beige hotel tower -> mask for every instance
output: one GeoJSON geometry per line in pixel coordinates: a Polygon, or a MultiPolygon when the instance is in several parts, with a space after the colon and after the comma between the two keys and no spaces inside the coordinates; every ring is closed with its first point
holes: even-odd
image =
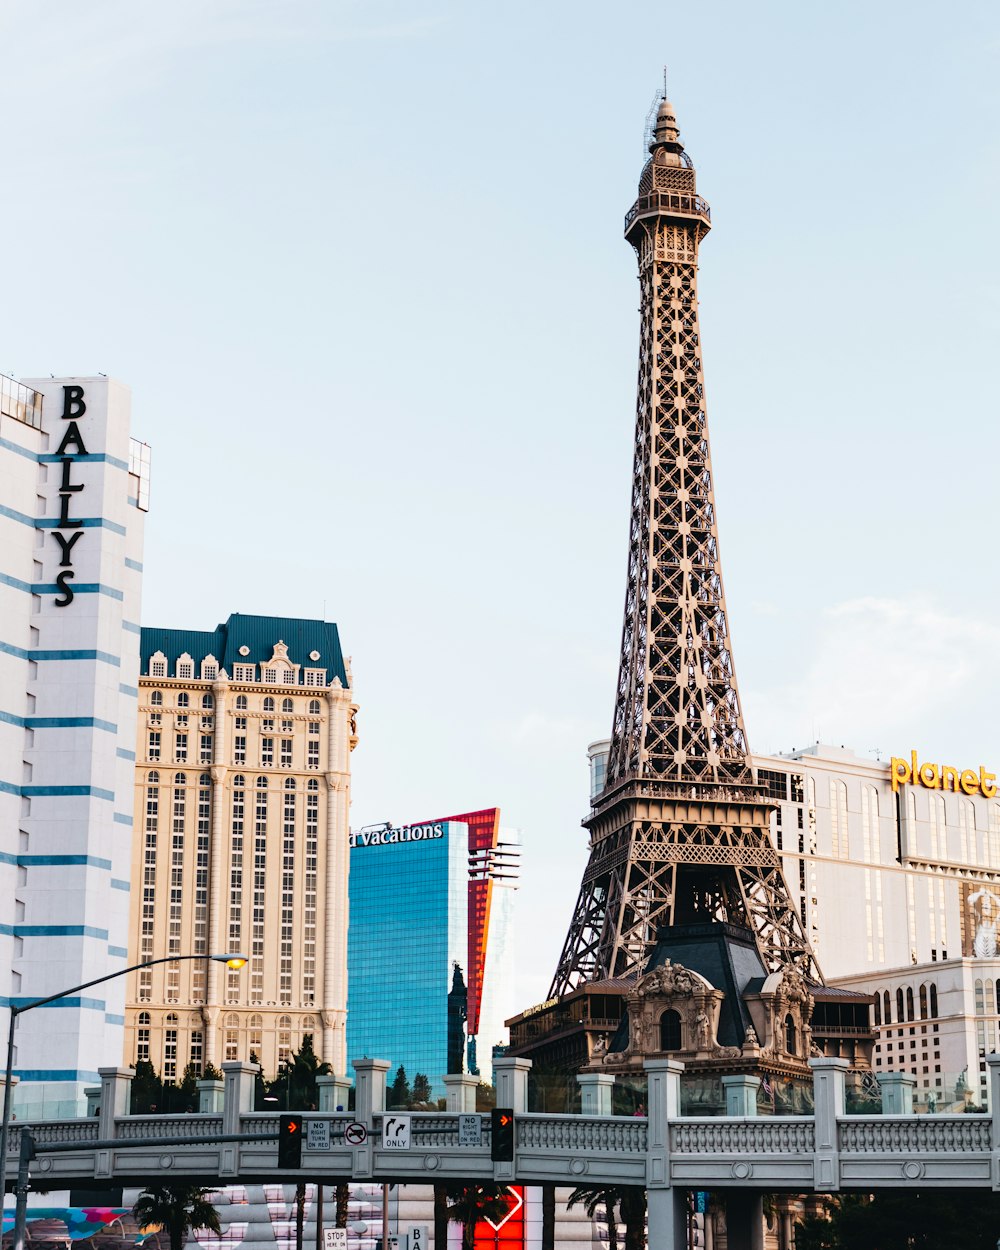
{"type": "Polygon", "coordinates": [[[180,959],[129,975],[127,990],[125,1062],[148,1059],[165,1080],[180,1080],[186,1065],[259,1057],[267,1076],[311,1033],[316,1051],[339,1074],[345,1074],[349,834],[350,755],[357,741],[350,669],[343,657],[336,625],[320,621],[235,615],[212,631],[142,628],[129,955],[134,963],[175,955],[206,955],[205,960],[180,959]],[[233,972],[206,956],[240,950],[250,958],[246,968],[233,972]]]}

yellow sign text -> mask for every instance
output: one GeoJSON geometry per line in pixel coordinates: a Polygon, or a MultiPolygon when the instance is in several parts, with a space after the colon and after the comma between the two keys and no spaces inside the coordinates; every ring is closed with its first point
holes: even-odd
{"type": "Polygon", "coordinates": [[[900,785],[911,784],[944,791],[962,792],[970,796],[980,793],[987,798],[993,798],[997,793],[996,774],[987,772],[984,765],[979,766],[978,773],[970,769],[961,770],[948,766],[931,763],[919,763],[916,751],[911,751],[910,758],[893,757],[890,764],[892,788],[897,793],[900,785]]]}

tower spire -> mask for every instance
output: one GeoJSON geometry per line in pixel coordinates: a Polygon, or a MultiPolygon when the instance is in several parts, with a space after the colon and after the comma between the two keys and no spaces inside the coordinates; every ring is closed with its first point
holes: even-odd
{"type": "Polygon", "coordinates": [[[627,587],[607,783],[586,823],[591,835],[591,855],[551,993],[558,996],[586,980],[625,975],[641,968],[662,926],[723,920],[753,931],[764,965],[773,970],[792,963],[813,980],[820,978],[768,834],[772,806],[758,793],[750,762],[731,649],[722,579],[706,412],[696,285],[698,247],[711,228],[709,204],[697,193],[694,167],[683,146],[665,82],[636,199],[625,220],[625,234],[639,261],[641,324],[627,587]]]}

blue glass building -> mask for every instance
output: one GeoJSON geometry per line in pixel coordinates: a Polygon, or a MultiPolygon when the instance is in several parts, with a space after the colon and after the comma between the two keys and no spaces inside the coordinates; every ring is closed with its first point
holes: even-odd
{"type": "Polygon", "coordinates": [[[365,1057],[390,1060],[389,1082],[401,1064],[411,1084],[417,1072],[428,1076],[434,1099],[446,1095],[441,1077],[449,1070],[449,1000],[455,963],[464,970],[468,954],[469,836],[468,825],[450,821],[391,829],[362,830],[351,835],[349,895],[347,1061],[365,1057]]]}

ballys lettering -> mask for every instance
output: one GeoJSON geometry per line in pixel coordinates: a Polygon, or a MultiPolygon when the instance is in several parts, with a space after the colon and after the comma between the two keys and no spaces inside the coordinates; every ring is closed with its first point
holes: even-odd
{"type": "Polygon", "coordinates": [[[62,595],[54,600],[56,607],[67,607],[75,597],[71,582],[75,576],[73,565],[74,548],[83,536],[82,519],[70,516],[70,506],[74,495],[85,490],[84,483],[72,481],[75,459],[88,453],[77,421],[86,413],[84,389],[81,385],[63,386],[64,402],[61,418],[68,422],[56,453],[60,457],[61,475],[59,488],[60,510],[56,528],[51,532],[60,549],[60,562],[56,583],[62,595]],[[59,531],[73,531],[67,535],[59,531]]]}

